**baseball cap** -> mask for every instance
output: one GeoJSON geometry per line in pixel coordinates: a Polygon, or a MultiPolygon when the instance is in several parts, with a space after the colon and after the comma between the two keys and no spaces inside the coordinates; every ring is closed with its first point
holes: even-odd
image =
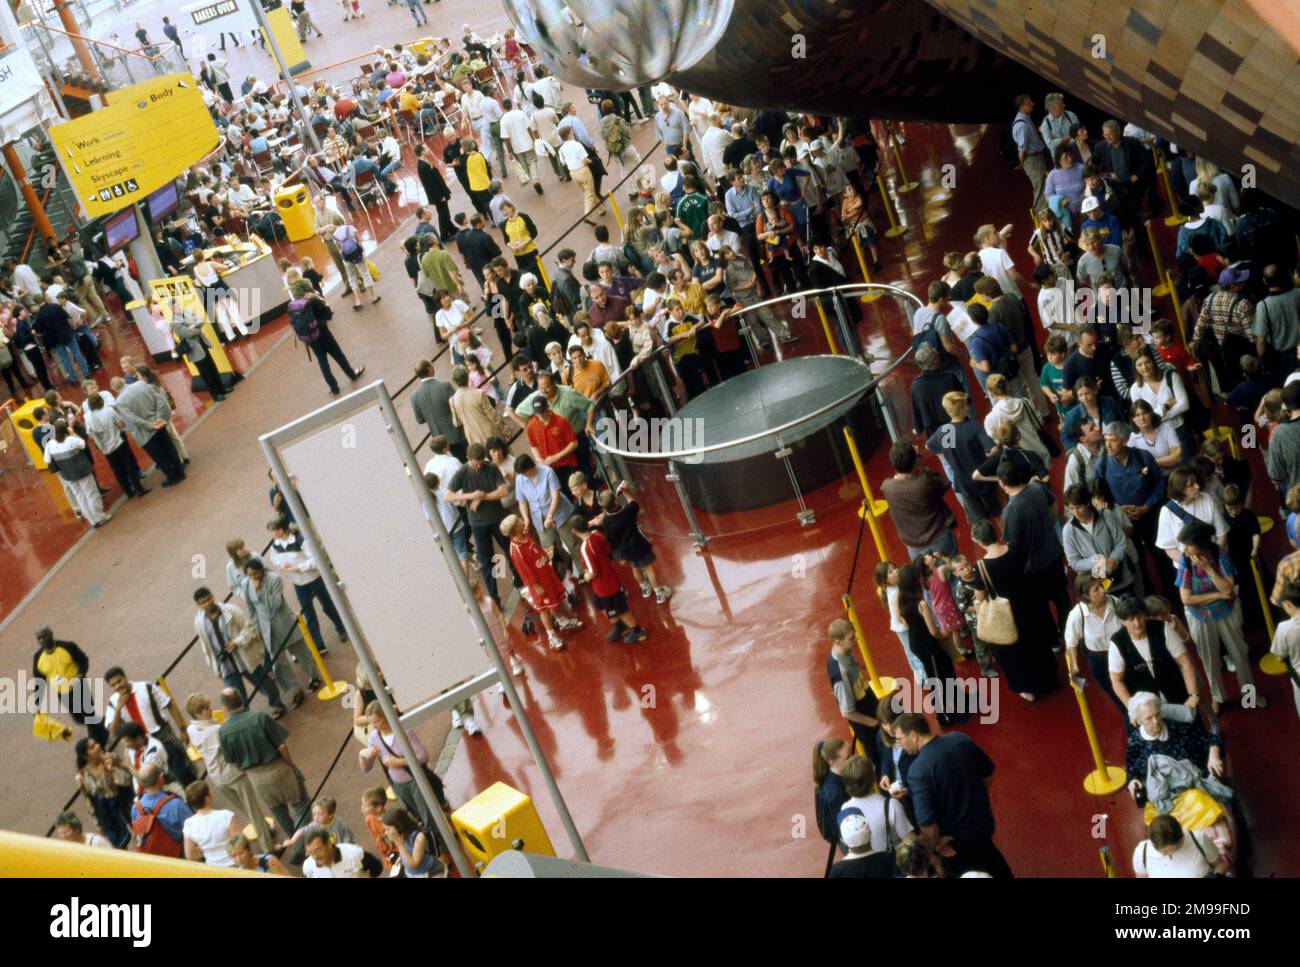
{"type": "Polygon", "coordinates": [[[550,407],[549,401],[543,396],[538,396],[533,402],[532,407],[534,412],[537,413],[543,412],[549,409],[550,407]]]}
{"type": "Polygon", "coordinates": [[[840,837],[845,846],[851,848],[860,848],[870,843],[871,838],[869,826],[861,810],[856,807],[851,807],[840,812],[837,817],[839,824],[840,837]]]}
{"type": "Polygon", "coordinates": [[[1096,196],[1088,196],[1083,201],[1081,207],[1081,212],[1086,213],[1101,207],[1100,201],[1098,200],[1096,196]]]}
{"type": "Polygon", "coordinates": [[[1251,275],[1249,266],[1239,263],[1223,268],[1218,280],[1220,286],[1229,286],[1243,283],[1249,280],[1251,275]]]}

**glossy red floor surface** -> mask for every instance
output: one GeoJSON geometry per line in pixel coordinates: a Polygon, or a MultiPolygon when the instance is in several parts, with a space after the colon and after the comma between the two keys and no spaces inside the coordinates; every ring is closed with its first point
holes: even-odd
{"type": "MultiPolygon", "coordinates": [[[[856,484],[833,484],[805,497],[818,516],[814,526],[798,527],[792,499],[763,511],[701,521],[711,540],[705,553],[696,552],[670,484],[640,474],[645,529],[657,546],[659,577],[678,591],[663,607],[635,596],[631,607],[652,638],[638,648],[604,643],[604,621],[587,609],[588,627],[555,654],[511,628],[508,637],[529,671],[517,686],[594,862],[673,875],[820,875],[826,852],[813,822],[809,761],[815,740],[845,733],[825,678],[825,624],[839,616],[859,528],[856,484]]],[[[193,484],[147,498],[79,549],[0,638],[7,668],[29,664],[31,626],[44,619],[86,647],[96,671],[117,660],[138,676],[160,672],[189,635],[192,553],[217,555],[231,533],[257,541],[266,515],[264,469],[255,436],[325,402],[318,375],[289,346],[270,351],[285,330],[281,321],[233,352],[240,369],[266,364],[193,434],[193,484]]],[[[1071,692],[1060,689],[1033,706],[1001,693],[996,724],[963,726],[999,764],[992,793],[1002,850],[1020,875],[1100,876],[1097,848],[1108,845],[1124,873],[1142,826],[1126,795],[1093,799],[1080,786],[1092,766],[1071,692]]],[[[972,230],[987,221],[1016,223],[1012,256],[1027,271],[1028,185],[998,160],[996,132],[974,127],[909,125],[903,155],[919,190],[902,197],[899,216],[908,234],[882,241],[883,279],[920,292],[939,274],[942,252],[969,249],[972,230]],[[956,166],[956,188],[938,185],[944,164],[956,166]]],[[[1257,875],[1287,874],[1300,869],[1300,848],[1288,833],[1300,796],[1290,755],[1300,733],[1284,680],[1267,679],[1268,710],[1224,713],[1231,765],[1255,836],[1257,875]]],[[[0,601],[5,617],[82,533],[47,476],[12,469],[0,479],[0,601]]],[[[475,701],[484,734],[460,741],[447,774],[448,794],[459,803],[498,779],[531,793],[562,856],[571,850],[511,715],[495,692],[475,701]]],[[[426,324],[390,242],[375,257],[389,282],[383,307],[341,322],[341,341],[395,387],[409,375],[409,361],[430,348],[426,324]]],[[[15,716],[5,716],[7,796],[0,798],[0,827],[40,832],[71,790],[70,750],[32,742],[15,716]]],[[[287,717],[294,754],[315,787],[346,730],[344,710],[314,702],[287,717]]],[[[405,10],[379,7],[359,26],[326,24],[327,38],[307,45],[310,56],[328,62],[411,33],[405,10]]],[[[903,678],[908,668],[869,586],[876,550],[866,540],[852,593],[882,674],[903,678]]],[[[887,299],[868,307],[863,331],[877,355],[904,350],[909,338],[887,299]]],[[[368,784],[348,748],[324,787],[357,829],[356,794],[368,784]]],[[[547,244],[567,221],[573,199],[547,179],[547,198],[527,202],[547,244]]],[[[1122,728],[1110,706],[1091,700],[1108,759],[1122,764],[1122,728]]],[[[178,695],[198,688],[215,694],[215,684],[193,655],[170,678],[178,695]]],[[[206,414],[172,366],[164,376],[177,399],[182,429],[206,414]]],[[[444,34],[477,15],[464,0],[441,3],[444,34]]],[[[906,427],[906,371],[886,387],[906,427]]],[[[888,474],[882,446],[865,456],[873,482],[888,474]]],[[[328,661],[335,675],[351,676],[352,657],[337,647],[328,661]]],[[[821,352],[819,326],[806,324],[798,351],[821,352]]],[[[332,275],[331,263],[315,241],[295,246],[332,275]]],[[[882,530],[894,561],[906,556],[887,519],[882,530]]],[[[120,343],[106,359],[141,350],[134,337],[118,333],[120,343]]],[[[399,218],[409,214],[416,186],[407,172],[399,218]]],[[[247,49],[231,59],[235,73],[254,62],[247,49]]],[[[1265,542],[1270,561],[1280,549],[1276,530],[1265,542]]],[[[636,141],[644,152],[654,137],[643,127],[636,141]]],[[[584,230],[573,247],[585,252],[591,239],[584,230]]],[[[386,217],[375,231],[385,237],[395,226],[386,217]]]]}

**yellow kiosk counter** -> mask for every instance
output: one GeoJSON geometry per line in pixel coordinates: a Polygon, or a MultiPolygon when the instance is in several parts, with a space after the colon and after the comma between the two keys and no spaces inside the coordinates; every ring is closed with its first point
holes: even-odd
{"type": "MultiPolygon", "coordinates": [[[[272,249],[257,236],[250,236],[248,241],[237,240],[203,251],[205,258],[217,265],[219,274],[231,291],[239,316],[252,330],[283,313],[288,301],[288,296],[272,249]]],[[[168,333],[161,332],[146,302],[136,301],[126,307],[156,363],[172,357],[173,344],[168,333]]],[[[184,264],[188,267],[193,264],[195,258],[191,255],[184,264]]]]}

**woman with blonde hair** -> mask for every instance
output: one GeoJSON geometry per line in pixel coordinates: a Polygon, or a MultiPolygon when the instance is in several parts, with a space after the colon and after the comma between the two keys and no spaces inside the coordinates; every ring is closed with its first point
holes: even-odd
{"type": "Polygon", "coordinates": [[[1020,432],[1021,445],[1039,456],[1045,465],[1049,465],[1052,457],[1042,437],[1042,426],[1036,413],[1027,399],[1011,396],[1011,383],[1004,375],[995,372],[987,378],[986,389],[992,403],[992,408],[984,420],[985,431],[996,440],[999,425],[1005,422],[1013,423],[1020,432]]]}

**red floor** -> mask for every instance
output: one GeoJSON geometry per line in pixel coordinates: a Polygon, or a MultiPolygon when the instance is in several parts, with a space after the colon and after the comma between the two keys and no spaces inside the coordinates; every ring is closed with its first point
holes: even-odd
{"type": "MultiPolygon", "coordinates": [[[[797,526],[793,499],[758,512],[700,520],[711,541],[705,553],[696,552],[672,487],[658,471],[637,473],[646,532],[655,544],[660,575],[678,591],[665,607],[635,598],[632,609],[652,638],[639,648],[605,644],[603,619],[587,608],[588,627],[557,655],[512,627],[508,635],[529,670],[516,684],[593,861],[606,865],[676,875],[820,875],[826,851],[812,820],[811,749],[817,739],[846,734],[825,678],[825,626],[840,616],[858,531],[858,488],[847,480],[805,497],[818,514],[815,526],[797,526]]],[[[1123,875],[1144,827],[1127,793],[1094,799],[1081,786],[1092,765],[1073,690],[1063,687],[1031,706],[1001,689],[996,723],[962,726],[999,764],[992,791],[1000,846],[1018,875],[1101,876],[1100,848],[1107,847],[1123,875]]],[[[949,249],[969,250],[974,228],[990,219],[1015,221],[1012,255],[1025,273],[1029,188],[1020,174],[1008,174],[996,154],[995,138],[972,129],[909,126],[904,163],[923,188],[904,197],[899,219],[911,229],[901,240],[885,240],[883,279],[922,293],[949,249]],[[960,185],[979,186],[955,206],[952,194],[936,187],[940,164],[957,164],[960,185]]],[[[1286,833],[1300,797],[1294,770],[1277,759],[1276,749],[1294,746],[1300,734],[1285,679],[1264,678],[1260,688],[1273,704],[1268,710],[1224,712],[1229,761],[1254,838],[1256,876],[1294,873],[1300,866],[1300,846],[1286,833]]],[[[476,702],[484,735],[461,741],[446,781],[453,802],[502,779],[533,795],[560,855],[572,853],[535,766],[500,695],[489,693],[476,702]]],[[[878,557],[867,535],[853,586],[854,601],[882,675],[908,677],[906,662],[871,589],[870,572],[878,557]]],[[[900,352],[909,341],[901,319],[883,299],[867,308],[864,333],[900,352]]],[[[1123,766],[1123,729],[1117,713],[1092,690],[1088,696],[1106,758],[1123,766]]],[[[907,370],[885,387],[896,418],[908,427],[907,370]]],[[[889,474],[885,446],[868,455],[868,476],[877,483],[889,474]]],[[[816,319],[803,323],[799,351],[823,351],[816,319]]],[[[907,560],[890,522],[881,526],[893,561],[907,560]]],[[[1284,553],[1275,529],[1266,546],[1269,561],[1284,553]]]]}

